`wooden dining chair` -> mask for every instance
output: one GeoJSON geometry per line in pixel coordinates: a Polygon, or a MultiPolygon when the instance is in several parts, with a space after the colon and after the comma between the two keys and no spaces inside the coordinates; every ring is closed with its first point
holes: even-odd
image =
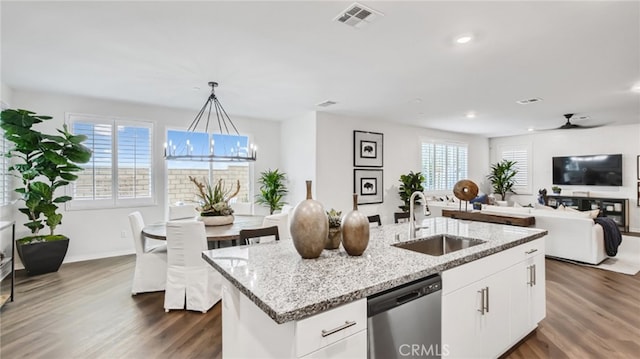
{"type": "Polygon", "coordinates": [[[377,223],[379,227],[380,225],[381,227],[381,220],[380,215],[370,215],[372,216],[368,216],[368,219],[369,223],[377,223]]]}
{"type": "Polygon", "coordinates": [[[406,212],[397,212],[395,213],[394,214],[394,223],[408,222],[410,217],[410,213],[406,212]]]}
{"type": "Polygon", "coordinates": [[[269,226],[271,227],[266,227],[254,229],[246,229],[240,230],[239,235],[240,243],[250,244],[250,239],[265,237],[271,236],[275,236],[275,240],[279,242],[279,237],[278,226],[269,226]]]}

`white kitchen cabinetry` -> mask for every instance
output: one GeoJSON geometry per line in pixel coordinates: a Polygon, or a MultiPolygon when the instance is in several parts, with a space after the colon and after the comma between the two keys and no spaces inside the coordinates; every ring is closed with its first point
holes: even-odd
{"type": "Polygon", "coordinates": [[[367,358],[367,338],[366,334],[367,318],[366,298],[349,303],[304,319],[278,324],[232,284],[224,279],[222,300],[223,346],[223,358],[246,358],[250,357],[275,358],[367,358]]]}
{"type": "Polygon", "coordinates": [[[356,359],[363,359],[367,357],[367,333],[365,329],[355,334],[309,354],[303,357],[305,359],[328,359],[333,358],[356,359]]]}
{"type": "Polygon", "coordinates": [[[449,352],[449,358],[459,358],[480,357],[485,358],[496,357],[503,353],[533,329],[545,314],[544,271],[544,243],[542,238],[528,243],[469,263],[443,272],[442,327],[442,341],[443,349],[449,352]]]}
{"type": "Polygon", "coordinates": [[[511,337],[512,341],[518,341],[528,334],[544,318],[546,313],[544,252],[533,252],[534,255],[516,266],[518,268],[512,272],[518,277],[514,278],[515,283],[511,289],[512,302],[515,304],[511,307],[511,337]],[[529,309],[522,311],[522,307],[529,309]]]}

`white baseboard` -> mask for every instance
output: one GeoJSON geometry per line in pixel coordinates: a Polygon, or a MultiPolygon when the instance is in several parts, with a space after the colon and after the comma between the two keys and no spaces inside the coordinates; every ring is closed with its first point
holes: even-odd
{"type": "MultiPolygon", "coordinates": [[[[128,250],[114,251],[110,252],[89,254],[83,255],[69,256],[65,257],[63,264],[83,261],[114,257],[126,255],[135,254],[135,250],[130,249],[128,250]]],[[[16,255],[16,259],[15,268],[17,270],[24,269],[24,266],[16,255]]]]}

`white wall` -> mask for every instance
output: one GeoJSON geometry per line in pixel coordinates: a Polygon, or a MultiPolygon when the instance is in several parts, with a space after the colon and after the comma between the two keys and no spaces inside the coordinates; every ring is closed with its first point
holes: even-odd
{"type": "Polygon", "coordinates": [[[398,207],[402,204],[398,192],[400,174],[421,171],[421,139],[427,138],[448,140],[469,143],[469,178],[482,187],[489,167],[488,139],[483,137],[453,133],[385,122],[378,122],[360,118],[343,117],[319,112],[317,118],[317,197],[326,209],[334,208],[345,213],[350,211],[352,207],[353,181],[354,170],[353,161],[353,131],[357,130],[384,133],[383,171],[383,204],[360,205],[358,209],[368,215],[380,214],[383,223],[393,223],[393,213],[400,211],[398,207]]]}
{"type": "MultiPolygon", "coordinates": [[[[1,101],[8,106],[11,107],[12,101],[12,93],[13,93],[12,89],[7,86],[3,83],[0,83],[0,101],[1,101]]],[[[0,220],[5,220],[9,221],[14,219],[15,210],[15,206],[12,204],[8,204],[6,205],[0,206],[0,220]]],[[[2,234],[5,235],[5,233],[2,234]]]]}
{"type": "Polygon", "coordinates": [[[314,199],[317,199],[316,162],[316,154],[317,150],[316,141],[316,112],[310,112],[297,118],[289,119],[281,123],[282,152],[281,153],[281,169],[287,174],[289,194],[286,198],[287,202],[294,207],[300,202],[306,198],[306,180],[312,180],[312,194],[314,199]]]}
{"type": "MultiPolygon", "coordinates": [[[[130,229],[127,216],[131,212],[137,209],[141,212],[146,224],[165,220],[166,206],[165,186],[166,166],[161,155],[167,127],[174,128],[186,128],[193,119],[198,109],[188,110],[167,108],[129,103],[13,89],[12,108],[23,108],[45,115],[54,116],[53,120],[38,128],[44,132],[52,132],[63,125],[66,112],[90,114],[145,120],[154,122],[154,153],[158,154],[154,159],[155,176],[156,204],[152,206],[136,208],[123,208],[75,211],[62,211],[64,217],[61,225],[57,231],[71,238],[69,250],[65,262],[104,257],[134,252],[130,229]]],[[[280,124],[274,121],[240,118],[231,117],[241,132],[252,136],[259,149],[259,157],[253,167],[256,175],[268,168],[277,168],[280,164],[280,124]]],[[[27,234],[28,230],[22,226],[25,217],[18,214],[17,238],[27,234]]],[[[259,212],[264,209],[256,208],[259,212]]]]}
{"type": "Polygon", "coordinates": [[[640,207],[637,207],[637,157],[640,153],[640,124],[620,126],[608,126],[592,129],[587,129],[541,132],[528,135],[494,138],[490,139],[492,164],[497,160],[495,150],[500,145],[531,143],[532,147],[533,195],[512,195],[509,199],[523,204],[536,202],[538,189],[546,188],[551,194],[552,178],[552,156],[607,154],[623,153],[623,187],[593,186],[561,186],[563,194],[569,195],[574,191],[589,191],[591,197],[629,198],[630,230],[636,232],[640,232],[640,207]]]}

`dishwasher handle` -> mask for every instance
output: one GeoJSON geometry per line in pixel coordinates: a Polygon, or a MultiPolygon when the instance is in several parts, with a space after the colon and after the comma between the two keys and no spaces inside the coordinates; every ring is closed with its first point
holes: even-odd
{"type": "Polygon", "coordinates": [[[415,292],[408,293],[396,298],[396,304],[400,305],[410,301],[417,298],[421,296],[421,295],[420,291],[413,291],[415,292]]]}
{"type": "Polygon", "coordinates": [[[367,316],[371,317],[379,313],[390,310],[394,308],[417,299],[440,291],[442,287],[441,279],[439,275],[434,275],[429,277],[405,284],[374,295],[367,298],[367,316]]]}

